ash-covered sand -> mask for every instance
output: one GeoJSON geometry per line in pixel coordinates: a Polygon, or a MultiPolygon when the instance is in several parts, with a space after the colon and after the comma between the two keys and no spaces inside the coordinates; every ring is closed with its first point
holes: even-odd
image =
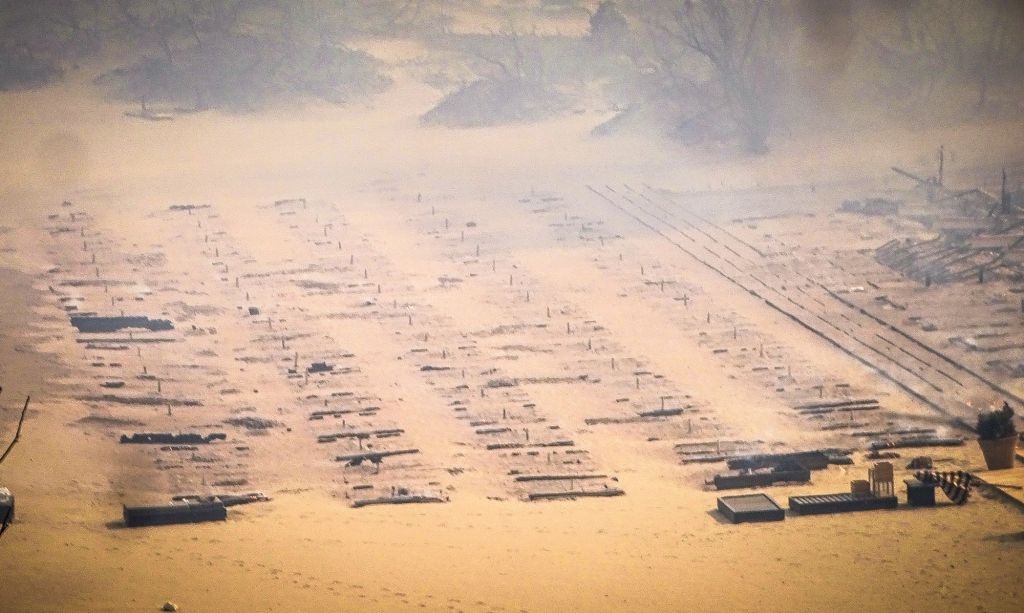
{"type": "MultiPolygon", "coordinates": [[[[696,444],[770,451],[853,446],[855,463],[813,473],[812,484],[764,490],[783,505],[788,495],[843,491],[868,471],[860,429],[929,428],[942,435],[967,436],[939,412],[715,273],[616,206],[646,205],[682,230],[690,208],[772,258],[766,266],[782,286],[798,271],[833,287],[889,283],[898,314],[859,290],[849,300],[902,326],[909,317],[932,318],[938,329],[919,335],[978,370],[978,357],[944,343],[970,318],[1005,321],[1019,340],[1023,315],[986,296],[1008,293],[1008,283],[923,288],[898,279],[863,252],[919,227],[835,213],[842,200],[909,186],[886,170],[892,163],[929,169],[938,143],[957,154],[946,178],[977,185],[1004,164],[1019,164],[1024,124],[1012,123],[792,139],[759,158],[690,153],[655,139],[585,136],[608,115],[595,111],[527,126],[462,130],[421,127],[416,119],[437,100],[435,91],[402,77],[372,104],[231,115],[210,112],[166,122],[134,122],[75,82],[35,92],[3,95],[0,189],[0,427],[12,429],[25,394],[34,396],[23,437],[0,474],[18,498],[18,520],[0,543],[0,608],[14,611],[155,610],[168,598],[187,610],[1013,610],[1021,598],[1022,516],[1018,508],[979,492],[966,506],[787,519],[784,523],[734,526],[724,522],[703,482],[725,465],[681,463],[696,444]],[[120,525],[122,503],[162,502],[177,494],[258,491],[274,500],[230,509],[227,522],[133,530],[120,525]],[[67,319],[74,312],[119,313],[171,319],[174,331],[77,335],[67,319]],[[227,440],[186,450],[117,443],[121,433],[145,432],[224,432],[227,440]],[[830,398],[876,398],[880,411],[810,418],[793,407],[830,398]],[[439,497],[446,503],[352,508],[352,502],[400,491],[439,497]],[[527,503],[529,494],[614,491],[622,495],[527,503]],[[412,453],[347,467],[338,455],[416,449],[412,453]],[[518,475],[589,475],[572,482],[517,480],[518,475]],[[315,361],[331,365],[329,372],[307,372],[315,361]],[[678,414],[637,418],[665,407],[678,414]]],[[[964,447],[919,450],[947,469],[982,467],[979,449],[970,440],[964,447]]],[[[953,398],[980,408],[998,401],[993,389],[966,379],[953,398]]],[[[1021,379],[985,370],[1009,390],[1024,396],[1021,379]]],[[[895,463],[900,496],[905,463],[919,451],[907,449],[895,463]]]]}

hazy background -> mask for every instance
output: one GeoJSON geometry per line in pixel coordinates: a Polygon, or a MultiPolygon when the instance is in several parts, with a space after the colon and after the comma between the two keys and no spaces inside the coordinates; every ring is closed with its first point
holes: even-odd
{"type": "Polygon", "coordinates": [[[647,0],[612,2],[560,0],[485,2],[412,0],[10,0],[0,3],[0,90],[26,90],[75,79],[143,116],[216,110],[241,114],[269,108],[295,108],[309,99],[341,104],[369,101],[394,86],[393,69],[400,64],[440,95],[420,116],[423,123],[465,127],[530,122],[600,106],[612,114],[593,128],[595,135],[650,130],[687,144],[762,153],[794,133],[892,124],[921,127],[1013,117],[1019,114],[1024,68],[1024,4],[1010,0],[967,2],[952,0],[784,0],[777,2],[647,0]],[[396,49],[418,49],[404,59],[396,49]]]}

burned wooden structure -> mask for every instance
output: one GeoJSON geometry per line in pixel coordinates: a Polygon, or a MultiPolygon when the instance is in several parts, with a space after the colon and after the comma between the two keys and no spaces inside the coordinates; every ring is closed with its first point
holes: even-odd
{"type": "Polygon", "coordinates": [[[764,494],[752,494],[718,497],[717,502],[718,509],[731,523],[780,521],[785,520],[785,511],[770,497],[764,494]]]}
{"type": "Polygon", "coordinates": [[[842,412],[874,411],[881,408],[878,400],[871,398],[864,398],[860,399],[851,399],[825,400],[797,405],[793,407],[801,416],[814,416],[842,412]]]}
{"type": "Polygon", "coordinates": [[[128,527],[137,527],[218,521],[226,521],[227,513],[225,504],[219,501],[199,502],[182,501],[174,504],[147,506],[132,506],[124,505],[123,510],[124,523],[128,527]]]}
{"type": "Polygon", "coordinates": [[[389,438],[401,436],[406,430],[399,428],[388,428],[384,429],[380,429],[361,431],[341,432],[337,433],[323,434],[317,436],[317,443],[330,443],[345,439],[366,440],[371,438],[389,438]]]}
{"type": "Polygon", "coordinates": [[[875,496],[870,494],[836,493],[820,495],[794,496],[789,497],[789,508],[796,513],[803,515],[838,513],[884,509],[895,509],[898,505],[897,496],[875,496]]]}
{"type": "Polygon", "coordinates": [[[549,500],[570,500],[582,497],[614,497],[626,494],[622,489],[605,487],[601,489],[585,490],[550,491],[532,492],[527,495],[528,501],[549,500]]]}
{"type": "Polygon", "coordinates": [[[382,462],[384,458],[402,455],[415,454],[419,453],[419,449],[403,449],[387,451],[370,451],[336,456],[335,461],[343,462],[350,466],[359,466],[365,461],[378,465],[382,462]]]}
{"type": "Polygon", "coordinates": [[[306,372],[312,374],[316,373],[333,372],[334,370],[334,365],[322,361],[320,362],[313,362],[306,370],[306,372]]]}
{"type": "Polygon", "coordinates": [[[957,191],[946,188],[941,181],[929,181],[894,167],[894,171],[929,187],[929,202],[947,205],[928,215],[927,224],[936,226],[937,236],[924,240],[905,239],[891,241],[876,249],[876,259],[881,263],[924,284],[971,281],[984,282],[987,276],[1004,276],[1013,280],[1024,279],[1024,193],[1007,191],[1007,173],[1003,170],[1001,190],[998,196],[978,187],[957,191]]]}
{"type": "Polygon", "coordinates": [[[888,462],[879,462],[868,470],[868,480],[851,480],[850,492],[830,494],[802,496],[793,496],[789,498],[789,508],[796,513],[805,515],[849,512],[896,508],[899,504],[895,494],[893,465],[888,462]]]}
{"type": "Polygon", "coordinates": [[[771,486],[777,483],[806,483],[810,481],[810,470],[797,466],[787,467],[757,472],[748,472],[731,475],[725,474],[714,475],[712,482],[717,490],[763,487],[771,486]]]}
{"type": "Polygon", "coordinates": [[[765,441],[723,440],[716,440],[712,441],[691,441],[676,443],[673,450],[680,457],[681,464],[710,463],[715,463],[746,456],[762,448],[765,441]]]}
{"type": "Polygon", "coordinates": [[[901,201],[875,197],[876,198],[867,198],[862,201],[847,200],[842,202],[840,208],[842,212],[873,216],[895,215],[899,213],[899,208],[902,203],[901,201]]]}
{"type": "Polygon", "coordinates": [[[167,433],[135,433],[130,436],[124,434],[120,436],[120,444],[150,444],[173,445],[191,445],[208,444],[216,440],[226,440],[227,436],[225,433],[218,433],[214,432],[204,436],[197,433],[181,433],[177,434],[167,433]]]}
{"type": "Polygon", "coordinates": [[[172,497],[172,502],[184,502],[190,504],[211,504],[220,503],[227,507],[270,501],[271,499],[261,492],[250,492],[242,494],[219,494],[201,495],[197,494],[177,495],[172,497]]]}
{"type": "Polygon", "coordinates": [[[832,449],[815,450],[769,454],[760,454],[740,455],[723,458],[731,470],[738,471],[733,474],[716,474],[709,483],[719,490],[772,486],[777,483],[806,483],[810,481],[812,471],[825,469],[830,463],[848,463],[848,450],[832,449]]]}
{"type": "Polygon", "coordinates": [[[529,482],[558,481],[565,481],[574,482],[608,478],[608,475],[602,474],[531,474],[529,475],[516,475],[513,480],[518,483],[529,482]]]}
{"type": "Polygon", "coordinates": [[[820,470],[826,468],[833,456],[844,456],[849,454],[843,450],[829,450],[818,450],[772,454],[758,454],[731,458],[727,460],[727,465],[731,470],[744,469],[748,470],[765,469],[786,469],[794,466],[809,470],[820,470]]]}
{"type": "Polygon", "coordinates": [[[914,436],[908,436],[895,439],[879,440],[872,441],[869,448],[874,451],[890,449],[933,447],[955,447],[964,445],[964,439],[959,437],[914,436]]]}
{"type": "Polygon", "coordinates": [[[369,498],[358,499],[352,502],[352,508],[359,508],[368,506],[381,505],[424,504],[422,503],[443,503],[448,501],[440,496],[420,494],[397,494],[392,496],[384,496],[369,498]]]}
{"type": "Polygon", "coordinates": [[[1014,279],[1020,279],[1024,273],[1024,216],[1013,227],[1003,228],[976,227],[976,223],[958,227],[948,227],[937,237],[922,241],[907,239],[890,241],[877,249],[876,257],[879,262],[923,284],[974,281],[984,281],[987,276],[1002,275],[1014,279]]]}
{"type": "Polygon", "coordinates": [[[326,417],[341,418],[346,415],[371,416],[378,412],[381,408],[374,406],[362,407],[364,408],[353,409],[317,410],[310,413],[309,421],[318,421],[322,420],[326,417]]]}
{"type": "Polygon", "coordinates": [[[152,331],[167,331],[173,329],[173,325],[169,320],[161,319],[151,319],[147,316],[71,316],[70,320],[72,326],[82,333],[104,333],[115,332],[127,329],[142,329],[152,331]]]}

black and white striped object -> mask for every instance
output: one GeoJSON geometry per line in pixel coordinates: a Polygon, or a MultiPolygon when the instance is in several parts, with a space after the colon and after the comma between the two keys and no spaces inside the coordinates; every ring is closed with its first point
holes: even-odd
{"type": "Polygon", "coordinates": [[[934,485],[942,489],[951,502],[958,505],[966,503],[970,495],[972,485],[976,482],[976,478],[966,471],[951,471],[947,472],[923,470],[915,474],[916,478],[925,484],[934,485]]]}

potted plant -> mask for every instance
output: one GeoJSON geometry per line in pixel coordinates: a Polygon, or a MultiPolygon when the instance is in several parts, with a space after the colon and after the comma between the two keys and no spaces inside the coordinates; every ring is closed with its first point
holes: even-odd
{"type": "Polygon", "coordinates": [[[988,469],[992,470],[1012,468],[1014,464],[1014,456],[1017,438],[1017,432],[1013,421],[1014,411],[1005,401],[1003,407],[999,410],[984,412],[979,415],[977,421],[977,429],[979,441],[988,469]]]}

